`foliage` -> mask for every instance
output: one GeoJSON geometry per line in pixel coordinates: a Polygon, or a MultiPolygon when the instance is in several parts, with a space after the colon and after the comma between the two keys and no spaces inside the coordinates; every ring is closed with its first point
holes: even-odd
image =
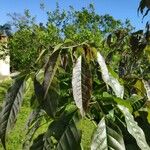
{"type": "Polygon", "coordinates": [[[0,42],[0,59],[5,59],[7,55],[8,56],[9,55],[9,51],[7,46],[7,42],[3,41],[4,42],[0,42]]]}
{"type": "MultiPolygon", "coordinates": [[[[81,10],[77,11],[71,6],[69,11],[62,10],[62,12],[57,4],[57,8],[53,12],[47,11],[48,20],[46,24],[41,24],[43,23],[36,24],[35,21],[31,15],[29,10],[26,10],[24,15],[14,14],[8,14],[12,19],[12,25],[15,25],[16,31],[13,36],[9,41],[8,46],[10,51],[12,71],[19,71],[37,68],[40,66],[38,64],[34,65],[35,62],[38,57],[39,53],[43,52],[44,50],[51,51],[51,47],[52,48],[59,43],[64,43],[62,42],[68,39],[71,41],[67,44],[79,44],[86,41],[89,41],[89,43],[93,43],[96,47],[102,47],[102,41],[105,36],[109,33],[120,28],[127,28],[132,31],[132,27],[127,20],[124,24],[119,20],[115,20],[112,16],[108,15],[100,15],[96,14],[93,5],[89,5],[89,7],[81,10]],[[25,67],[28,66],[28,68],[25,67]]],[[[40,64],[43,64],[40,59],[40,64]]],[[[45,61],[47,60],[42,60],[45,61]]]]}
{"type": "Polygon", "coordinates": [[[138,10],[143,16],[143,18],[147,15],[150,9],[150,4],[149,0],[141,0],[139,6],[138,10]],[[146,14],[143,14],[146,7],[146,9],[147,9],[145,13],[146,14]]]}
{"type": "Polygon", "coordinates": [[[11,25],[8,23],[7,23],[3,25],[0,25],[0,35],[11,36],[11,25]]]}
{"type": "MultiPolygon", "coordinates": [[[[57,34],[52,34],[55,40],[48,41],[41,39],[44,48],[37,52],[37,45],[39,46],[36,40],[28,44],[29,39],[20,39],[20,44],[16,45],[21,47],[23,42],[26,50],[32,47],[36,49],[34,51],[35,58],[30,61],[30,65],[27,60],[22,61],[21,72],[17,78],[15,78],[14,83],[8,91],[0,115],[0,138],[4,149],[7,149],[5,138],[9,129],[11,129],[15,122],[23,100],[24,82],[32,81],[30,87],[34,87],[33,95],[30,101],[33,111],[27,124],[28,128],[26,140],[24,144],[24,149],[57,149],[65,150],[82,149],[82,133],[77,126],[83,118],[88,118],[92,124],[94,124],[96,129],[92,137],[91,150],[102,149],[109,149],[128,150],[135,149],[150,150],[149,134],[146,132],[149,128],[149,118],[150,114],[149,107],[149,70],[148,65],[150,60],[147,54],[148,39],[146,34],[142,30],[133,33],[131,28],[118,25],[108,28],[104,26],[100,29],[99,24],[103,25],[103,20],[106,25],[113,21],[110,17],[104,20],[97,16],[94,11],[91,5],[89,10],[84,8],[81,12],[72,10],[72,17],[70,21],[64,23],[64,19],[67,18],[65,12],[60,13],[58,7],[54,13],[49,13],[49,20],[48,24],[52,27],[50,31],[52,30],[57,34]],[[36,131],[42,126],[43,119],[48,128],[42,134],[36,135],[36,131]],[[141,117],[145,121],[147,126],[142,126],[140,122],[141,117]],[[94,36],[94,30],[99,34],[98,38],[94,36]],[[29,64],[27,69],[23,66],[29,64]],[[98,21],[95,22],[96,17],[98,17],[98,21]],[[142,115],[146,113],[147,116],[142,115]]],[[[42,32],[47,30],[47,28],[40,28],[38,24],[33,26],[26,26],[17,31],[14,36],[21,36],[20,32],[27,31],[29,37],[35,27],[42,32]]],[[[11,42],[15,41],[13,38],[11,42]]]]}
{"type": "Polygon", "coordinates": [[[39,26],[37,25],[35,25],[29,29],[28,28],[24,28],[17,31],[9,41],[8,46],[10,51],[11,61],[12,70],[16,70],[18,71],[23,70],[32,69],[36,68],[35,63],[38,58],[38,54],[42,52],[44,48],[45,49],[48,50],[52,46],[60,41],[58,35],[56,27],[55,27],[52,25],[48,25],[47,29],[43,29],[39,26]],[[25,67],[28,66],[28,68],[25,67]]]}
{"type": "Polygon", "coordinates": [[[7,43],[6,38],[11,36],[11,25],[7,23],[3,25],[0,25],[0,58],[3,59],[7,56],[9,52],[8,51],[8,47],[7,49],[6,43],[6,41],[7,43]],[[3,38],[5,39],[2,39],[3,38]]]}
{"type": "Polygon", "coordinates": [[[108,126],[106,123],[106,122],[105,118],[101,118],[103,119],[99,122],[97,130],[94,135],[93,141],[91,146],[91,150],[104,149],[110,149],[108,148],[118,150],[122,149],[120,150],[125,150],[125,147],[122,134],[118,127],[116,127],[112,125],[108,126]]]}

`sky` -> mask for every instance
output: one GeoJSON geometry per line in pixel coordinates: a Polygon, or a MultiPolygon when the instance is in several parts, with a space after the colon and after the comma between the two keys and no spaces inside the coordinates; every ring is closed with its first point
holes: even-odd
{"type": "Polygon", "coordinates": [[[23,14],[23,13],[25,9],[29,9],[32,15],[37,17],[36,18],[37,22],[46,22],[47,17],[46,16],[45,12],[40,9],[40,2],[44,2],[46,7],[45,6],[46,10],[50,10],[51,11],[55,9],[56,3],[57,1],[59,4],[61,9],[65,9],[65,10],[69,9],[70,4],[71,5],[76,9],[80,9],[83,7],[89,6],[87,5],[90,3],[94,3],[96,12],[101,15],[107,14],[112,15],[115,19],[119,19],[123,21],[126,21],[124,20],[128,19],[130,20],[132,25],[138,30],[138,29],[142,29],[145,27],[146,21],[148,21],[147,16],[142,23],[142,16],[137,14],[137,10],[140,0],[0,0],[0,25],[2,25],[7,22],[11,20],[10,19],[7,14],[9,13],[13,13],[14,12],[23,14]]]}

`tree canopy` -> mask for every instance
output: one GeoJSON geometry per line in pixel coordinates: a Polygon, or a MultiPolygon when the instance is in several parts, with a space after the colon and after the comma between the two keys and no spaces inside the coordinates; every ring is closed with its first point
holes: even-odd
{"type": "Polygon", "coordinates": [[[33,64],[37,58],[39,53],[44,49],[50,49],[59,43],[65,41],[69,39],[72,44],[79,44],[86,41],[95,45],[95,47],[102,47],[102,41],[107,35],[113,31],[121,29],[127,29],[129,33],[133,28],[128,20],[124,24],[119,20],[115,20],[112,16],[108,15],[103,16],[96,14],[94,8],[91,3],[88,8],[82,8],[82,10],[78,11],[71,7],[69,11],[60,11],[58,4],[55,11],[51,12],[46,12],[48,16],[48,22],[44,25],[41,23],[37,24],[33,21],[33,17],[31,17],[30,12],[26,10],[25,13],[25,17],[20,17],[20,15],[11,15],[13,23],[17,29],[17,30],[13,36],[9,41],[9,46],[11,57],[11,62],[12,70],[24,70],[26,65],[33,67],[35,66],[33,64]]]}

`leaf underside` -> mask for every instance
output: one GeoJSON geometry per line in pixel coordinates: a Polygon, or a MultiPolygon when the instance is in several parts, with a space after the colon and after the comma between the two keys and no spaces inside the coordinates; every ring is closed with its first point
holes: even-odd
{"type": "Polygon", "coordinates": [[[120,85],[119,81],[110,74],[110,72],[108,72],[108,69],[104,59],[102,55],[98,52],[97,53],[97,61],[100,66],[103,80],[104,80],[104,82],[112,88],[114,92],[117,97],[123,98],[124,92],[124,87],[121,85],[120,85]]]}
{"type": "Polygon", "coordinates": [[[97,129],[94,134],[93,137],[92,143],[91,146],[91,150],[125,150],[125,147],[122,134],[121,133],[121,132],[118,127],[114,129],[106,124],[106,121],[104,117],[103,117],[99,123],[97,129]]]}
{"type": "Polygon", "coordinates": [[[118,106],[119,108],[122,112],[124,114],[125,120],[127,127],[128,132],[134,137],[137,143],[137,144],[141,149],[142,150],[150,150],[150,148],[147,143],[146,140],[145,135],[143,131],[138,125],[136,121],[134,120],[133,116],[126,107],[119,105],[118,106]]]}
{"type": "Polygon", "coordinates": [[[72,85],[73,91],[73,96],[77,107],[80,109],[81,115],[84,115],[88,108],[89,103],[91,96],[92,85],[91,74],[89,67],[89,66],[86,61],[81,55],[77,60],[77,61],[73,69],[72,85]]]}

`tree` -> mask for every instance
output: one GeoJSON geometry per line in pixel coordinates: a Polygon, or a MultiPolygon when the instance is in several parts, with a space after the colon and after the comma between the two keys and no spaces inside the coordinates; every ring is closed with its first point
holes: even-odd
{"type": "MultiPolygon", "coordinates": [[[[31,99],[33,110],[27,123],[28,127],[27,138],[22,148],[34,150],[39,149],[58,149],[66,150],[81,149],[82,145],[81,140],[82,135],[77,126],[77,122],[83,117],[87,117],[91,122],[95,124],[96,129],[92,139],[91,146],[91,150],[104,149],[115,149],[120,150],[129,149],[127,150],[136,149],[149,150],[150,138],[147,131],[149,128],[149,101],[150,97],[149,92],[149,68],[144,63],[149,64],[149,60],[146,54],[147,38],[144,32],[140,31],[132,33],[132,29],[121,25],[120,23],[111,27],[109,23],[117,22],[109,16],[98,16],[91,10],[85,8],[80,11],[71,11],[73,14],[70,21],[64,22],[66,15],[64,12],[60,13],[58,9],[54,12],[49,14],[49,21],[46,27],[42,27],[38,25],[24,27],[16,32],[11,42],[16,38],[17,34],[23,33],[29,35],[25,38],[20,39],[18,46],[23,46],[27,51],[26,46],[30,46],[34,48],[33,52],[35,57],[30,66],[30,63],[27,70],[24,66],[19,75],[15,79],[13,84],[8,91],[0,115],[0,138],[4,148],[6,149],[5,139],[8,132],[15,124],[17,116],[22,104],[25,87],[28,80],[32,80],[32,84],[34,88],[33,95],[31,99]],[[47,32],[49,24],[51,28],[49,32],[58,33],[56,40],[51,39],[47,41],[42,38],[47,32]],[[41,127],[42,121],[46,121],[48,127],[46,131],[34,138],[36,130],[41,127]],[[41,51],[37,51],[38,47],[38,38],[41,39],[41,43],[44,47],[41,51]],[[103,26],[103,21],[108,23],[101,28],[101,22],[103,26]],[[30,41],[31,37],[33,38],[32,44],[25,41],[30,41]],[[30,37],[33,33],[37,36],[34,41],[33,35],[30,37]],[[141,120],[146,123],[141,125],[141,120]],[[94,34],[99,35],[97,38],[94,34]],[[98,21],[93,21],[97,18],[98,21]],[[136,65],[139,68],[135,69],[136,65]],[[102,20],[106,17],[106,20],[102,20]],[[41,32],[43,33],[40,37],[41,32]]],[[[53,37],[57,34],[52,34],[53,37]]],[[[129,25],[128,21],[126,24],[129,25]]]]}
{"type": "Polygon", "coordinates": [[[25,11],[25,16],[20,17],[21,15],[14,14],[10,15],[13,18],[12,23],[16,28],[17,30],[13,36],[9,41],[8,45],[10,50],[11,60],[12,71],[15,70],[19,71],[22,70],[26,70],[26,65],[30,67],[27,68],[28,70],[31,66],[31,69],[35,68],[34,64],[40,51],[42,51],[45,49],[50,49],[59,43],[65,41],[63,40],[68,39],[72,40],[75,44],[79,44],[87,40],[91,43],[95,44],[96,47],[100,47],[102,46],[101,42],[108,33],[123,27],[125,28],[128,26],[129,31],[133,29],[129,22],[123,23],[119,20],[115,20],[112,16],[107,15],[101,16],[95,13],[94,8],[91,4],[88,8],[84,8],[80,11],[76,11],[71,6],[70,11],[66,12],[64,11],[60,11],[59,6],[57,6],[56,10],[52,12],[47,11],[48,19],[46,25],[39,25],[34,22],[31,16],[29,11],[25,11]]]}
{"type": "Polygon", "coordinates": [[[6,36],[11,36],[11,25],[7,23],[3,25],[0,25],[0,34],[6,34],[6,36]]]}

